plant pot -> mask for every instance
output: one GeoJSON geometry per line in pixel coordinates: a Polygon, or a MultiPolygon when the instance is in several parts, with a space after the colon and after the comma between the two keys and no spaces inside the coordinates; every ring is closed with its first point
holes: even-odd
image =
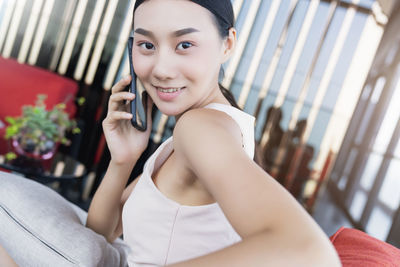
{"type": "Polygon", "coordinates": [[[14,151],[17,155],[41,161],[43,160],[47,160],[52,158],[56,152],[58,147],[58,143],[52,143],[52,145],[47,146],[46,150],[42,151],[37,148],[36,148],[34,144],[29,144],[25,146],[22,145],[19,138],[13,138],[11,141],[12,147],[14,151]]]}

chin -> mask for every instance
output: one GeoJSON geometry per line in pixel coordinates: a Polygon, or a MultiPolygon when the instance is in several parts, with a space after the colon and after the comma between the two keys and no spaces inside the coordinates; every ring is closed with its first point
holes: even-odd
{"type": "Polygon", "coordinates": [[[160,103],[155,103],[155,104],[161,113],[168,116],[177,116],[185,112],[187,109],[180,107],[179,107],[174,103],[167,103],[164,102],[160,103]]]}

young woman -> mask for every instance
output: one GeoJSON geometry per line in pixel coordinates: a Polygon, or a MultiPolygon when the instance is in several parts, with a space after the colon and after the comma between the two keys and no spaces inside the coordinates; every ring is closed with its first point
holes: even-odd
{"type": "Polygon", "coordinates": [[[231,105],[219,87],[218,78],[221,65],[228,60],[234,49],[236,41],[236,32],[233,26],[234,17],[230,0],[206,1],[172,0],[145,0],[135,2],[133,28],[134,33],[133,62],[135,71],[149,96],[149,108],[154,103],[162,113],[177,118],[172,137],[165,141],[147,161],[142,174],[126,187],[131,170],[148,143],[151,127],[145,132],[137,131],[130,123],[131,115],[127,111],[124,102],[133,100],[135,96],[123,90],[132,79],[128,76],[114,85],[109,102],[109,110],[103,126],[111,157],[108,169],[92,201],[86,225],[112,241],[122,234],[132,249],[128,259],[130,266],[282,266],[341,266],[335,250],[319,227],[290,194],[252,160],[254,152],[254,118],[231,105]]]}

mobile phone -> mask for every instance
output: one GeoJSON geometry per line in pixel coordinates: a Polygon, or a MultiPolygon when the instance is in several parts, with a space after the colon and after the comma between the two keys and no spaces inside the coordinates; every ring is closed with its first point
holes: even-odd
{"type": "Polygon", "coordinates": [[[129,65],[130,69],[130,74],[132,78],[131,83],[129,89],[130,92],[135,94],[135,99],[130,102],[130,111],[133,116],[131,120],[132,126],[141,131],[146,131],[147,127],[147,92],[142,88],[144,87],[137,86],[137,80],[136,75],[134,71],[132,59],[132,55],[133,37],[129,37],[128,42],[129,65]]]}

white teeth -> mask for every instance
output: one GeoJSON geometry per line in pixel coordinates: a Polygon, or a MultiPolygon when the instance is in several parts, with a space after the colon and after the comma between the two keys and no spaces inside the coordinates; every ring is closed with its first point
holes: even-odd
{"type": "Polygon", "coordinates": [[[157,89],[164,93],[170,93],[175,92],[181,90],[181,88],[173,88],[165,89],[159,88],[157,89]]]}

